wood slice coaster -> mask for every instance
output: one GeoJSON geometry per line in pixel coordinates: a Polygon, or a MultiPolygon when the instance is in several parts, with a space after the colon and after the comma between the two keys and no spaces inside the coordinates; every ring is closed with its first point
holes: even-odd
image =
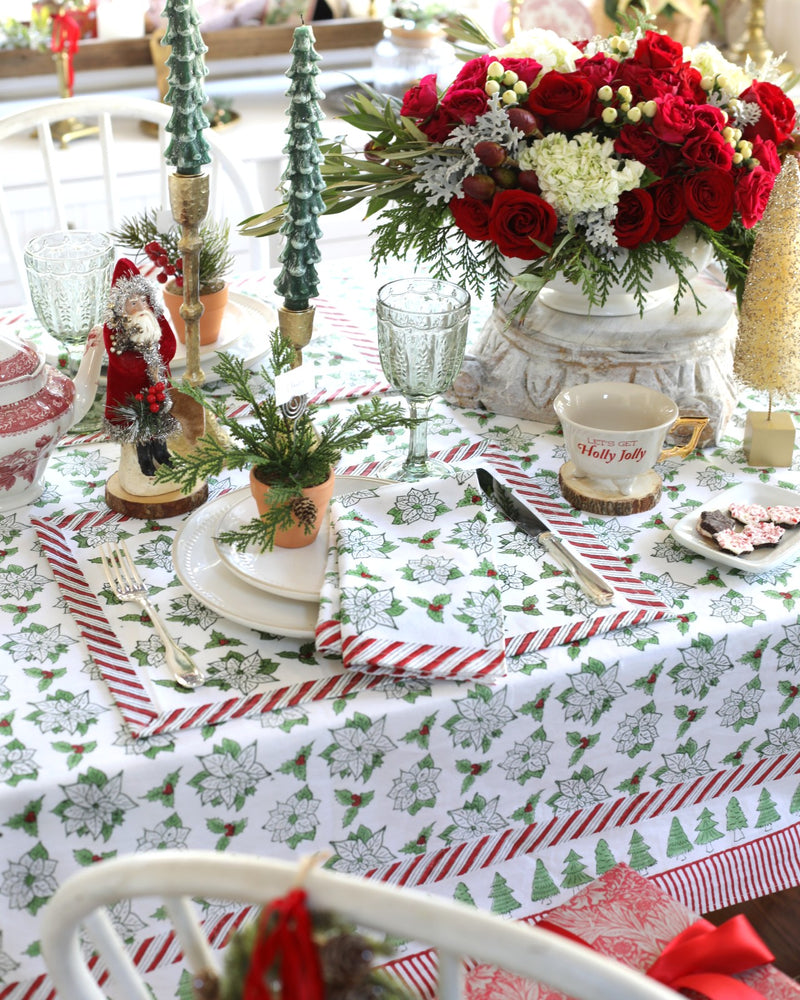
{"type": "Polygon", "coordinates": [[[639,482],[632,495],[625,495],[611,489],[606,489],[587,478],[579,478],[573,463],[569,461],[559,469],[559,485],[563,496],[574,508],[597,514],[624,516],[644,512],[653,508],[659,501],[662,490],[662,479],[653,469],[639,477],[639,482]]]}
{"type": "Polygon", "coordinates": [[[120,486],[118,473],[115,472],[106,483],[105,500],[111,510],[133,517],[144,519],[159,519],[184,514],[198,507],[208,499],[208,486],[205,482],[199,485],[192,493],[184,494],[176,490],[148,497],[136,496],[129,493],[120,486]]]}

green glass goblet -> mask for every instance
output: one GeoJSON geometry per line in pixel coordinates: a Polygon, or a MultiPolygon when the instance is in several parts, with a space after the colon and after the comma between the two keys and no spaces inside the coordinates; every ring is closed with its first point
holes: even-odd
{"type": "Polygon", "coordinates": [[[450,387],[462,365],[466,344],[471,298],[465,289],[451,282],[430,278],[414,277],[388,282],[379,289],[377,297],[377,324],[379,353],[383,371],[391,385],[404,396],[409,404],[411,418],[415,421],[411,427],[409,449],[405,458],[385,461],[378,468],[375,474],[390,479],[412,482],[428,477],[452,475],[452,466],[428,456],[427,433],[428,412],[432,400],[450,387]]]}

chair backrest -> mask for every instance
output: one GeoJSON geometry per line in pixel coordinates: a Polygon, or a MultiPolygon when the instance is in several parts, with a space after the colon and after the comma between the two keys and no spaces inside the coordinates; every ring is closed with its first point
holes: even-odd
{"type": "MultiPolygon", "coordinates": [[[[147,207],[170,209],[166,177],[173,168],[165,162],[164,152],[172,135],[164,130],[173,108],[157,101],[133,97],[100,95],[50,101],[0,119],[0,266],[6,252],[16,289],[0,289],[0,304],[19,304],[28,298],[22,252],[27,239],[42,232],[72,228],[106,231],[117,227],[123,217],[137,215],[147,207]],[[86,125],[96,125],[97,132],[61,148],[53,134],[53,125],[73,119],[86,125]],[[34,136],[38,138],[38,156],[35,151],[34,136]]],[[[248,269],[262,266],[262,240],[235,236],[237,223],[263,208],[247,166],[225,151],[225,136],[208,129],[203,132],[211,151],[209,216],[231,220],[234,237],[232,248],[248,269]]]]}
{"type": "MultiPolygon", "coordinates": [[[[63,883],[42,910],[40,931],[43,956],[53,983],[62,1000],[100,1000],[107,996],[128,1000],[150,1000],[150,996],[113,926],[105,907],[143,897],[162,899],[183,952],[183,962],[193,977],[218,968],[218,959],[204,933],[193,898],[259,905],[279,897],[298,884],[302,864],[211,851],[165,850],[137,854],[105,861],[76,872],[63,883]],[[117,987],[115,993],[108,982],[100,990],[87,966],[80,944],[83,925],[117,987]]],[[[438,998],[454,1000],[462,996],[464,956],[531,978],[580,1000],[675,1000],[672,991],[645,976],[554,933],[481,912],[463,904],[436,898],[417,890],[402,888],[312,867],[302,879],[312,909],[334,911],[357,925],[434,947],[438,958],[438,998]]]]}

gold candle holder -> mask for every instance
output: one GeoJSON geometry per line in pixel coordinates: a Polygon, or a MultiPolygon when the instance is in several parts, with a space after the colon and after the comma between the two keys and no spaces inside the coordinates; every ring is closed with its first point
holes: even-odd
{"type": "Polygon", "coordinates": [[[505,41],[509,42],[520,33],[521,27],[520,18],[521,0],[510,0],[509,9],[509,19],[504,28],[505,41]]]}
{"type": "Polygon", "coordinates": [[[741,64],[745,62],[748,56],[756,65],[760,66],[773,57],[773,53],[767,42],[765,31],[765,0],[749,0],[747,17],[744,30],[740,38],[731,46],[726,54],[731,61],[741,64]]]}
{"type": "MultiPolygon", "coordinates": [[[[99,125],[90,125],[73,116],[63,119],[52,123],[50,127],[53,139],[59,142],[62,148],[66,148],[67,144],[74,140],[91,136],[99,133],[99,125]]],[[[59,94],[60,98],[68,98],[72,96],[69,85],[69,53],[65,51],[52,53],[56,70],[59,94]]]]}
{"type": "Polygon", "coordinates": [[[180,314],[186,325],[186,377],[192,386],[199,387],[206,381],[200,363],[199,320],[204,310],[199,294],[199,257],[202,244],[200,229],[208,211],[209,201],[209,179],[207,174],[186,174],[172,173],[168,178],[170,202],[173,216],[181,228],[181,236],[178,243],[183,263],[183,302],[180,308],[180,314]]]}
{"type": "Polygon", "coordinates": [[[302,350],[311,340],[313,330],[314,306],[304,310],[291,310],[279,305],[278,312],[279,330],[282,336],[294,346],[295,355],[292,367],[297,369],[302,363],[302,350]]]}

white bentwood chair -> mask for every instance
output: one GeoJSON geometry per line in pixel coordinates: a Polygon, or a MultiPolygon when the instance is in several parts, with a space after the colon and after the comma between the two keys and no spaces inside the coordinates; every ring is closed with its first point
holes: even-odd
{"type": "MultiPolygon", "coordinates": [[[[27,288],[22,250],[29,237],[45,231],[84,228],[106,231],[116,228],[123,218],[147,208],[169,208],[167,176],[174,168],[166,163],[163,155],[172,135],[164,129],[172,114],[172,107],[154,100],[116,95],[97,95],[48,101],[0,119],[0,242],[0,261],[6,252],[22,290],[27,288]],[[11,187],[19,188],[21,162],[19,137],[32,140],[34,134],[38,137],[44,198],[27,211],[28,219],[11,187]],[[72,117],[99,128],[98,135],[76,140],[66,149],[59,148],[50,129],[52,124],[72,117]],[[149,123],[157,137],[143,135],[138,123],[149,123]],[[86,169],[87,158],[91,158],[92,172],[86,169]]],[[[210,200],[209,217],[230,219],[234,235],[237,223],[262,209],[254,180],[248,175],[246,165],[226,151],[226,137],[208,128],[202,133],[210,148],[210,200]]],[[[259,268],[262,260],[262,240],[240,237],[249,268],[259,268]]]]}
{"type": "Polygon", "coordinates": [[[438,998],[452,1000],[462,997],[463,955],[558,988],[577,1000],[674,1000],[674,992],[635,971],[552,932],[508,920],[412,889],[403,888],[297,863],[213,851],[165,850],[139,853],[98,863],[69,876],[47,903],[41,914],[41,942],[44,959],[54,986],[62,1000],[100,1000],[109,995],[122,1000],[153,1000],[116,932],[104,907],[142,897],[161,898],[182,948],[184,964],[193,976],[219,968],[216,956],[204,933],[192,898],[259,905],[279,897],[302,882],[312,909],[334,911],[359,926],[421,942],[436,950],[438,957],[438,998]],[[82,926],[99,953],[119,991],[111,994],[109,982],[100,990],[89,970],[81,946],[82,926]]]}

